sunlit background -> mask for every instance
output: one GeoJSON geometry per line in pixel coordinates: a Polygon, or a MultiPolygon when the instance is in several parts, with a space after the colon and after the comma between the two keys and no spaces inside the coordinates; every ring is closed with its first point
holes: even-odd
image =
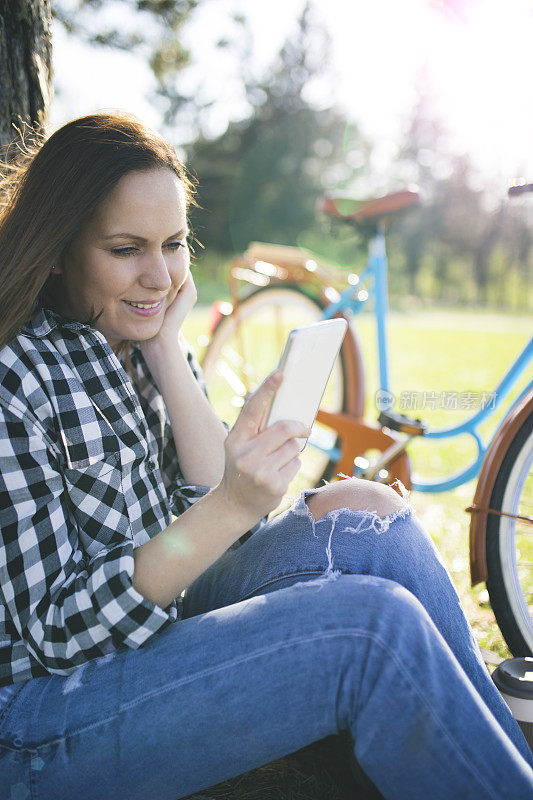
{"type": "MultiPolygon", "coordinates": [[[[200,299],[183,328],[201,358],[209,338],[210,301],[229,299],[227,275],[232,259],[254,240],[297,246],[325,265],[338,264],[343,277],[362,268],[366,255],[364,235],[349,225],[333,223],[317,212],[316,201],[326,192],[342,191],[360,198],[387,193],[406,186],[418,186],[424,203],[393,223],[388,230],[390,306],[390,368],[397,410],[422,416],[432,426],[456,425],[469,414],[469,409],[399,408],[401,394],[491,392],[531,335],[533,280],[532,194],[513,201],[506,196],[509,185],[533,181],[533,123],[532,76],[533,4],[530,0],[282,0],[201,0],[165,44],[164,16],[136,11],[130,0],[55,0],[53,27],[54,98],[50,117],[52,130],[71,119],[97,110],[120,109],[132,112],[169,138],[197,179],[201,210],[192,210],[192,228],[205,249],[197,247],[193,272],[200,299]],[[116,42],[129,35],[133,44],[117,47],[116,42]]],[[[480,644],[508,656],[482,584],[470,589],[467,506],[472,502],[476,481],[470,481],[452,492],[412,496],[419,518],[437,543],[455,581],[480,644]]],[[[437,443],[423,438],[410,451],[415,472],[442,478],[471,462],[474,447],[460,438],[437,443]]],[[[378,378],[374,319],[366,312],[356,321],[365,363],[368,419],[376,419],[375,396],[378,378]]],[[[481,431],[487,441],[502,418],[503,408],[481,431]]],[[[531,377],[531,369],[508,399],[509,404],[531,377]]],[[[173,7],[186,7],[189,0],[174,0],[173,7]]],[[[256,369],[268,369],[254,357],[256,369]]]]}
{"type": "MultiPolygon", "coordinates": [[[[373,183],[386,183],[388,169],[421,85],[426,85],[436,112],[448,124],[451,144],[457,152],[467,152],[492,191],[504,190],[507,184],[533,175],[533,104],[531,88],[532,63],[533,5],[530,0],[382,0],[365,1],[314,0],[320,23],[331,35],[328,72],[308,88],[308,98],[319,106],[335,100],[375,143],[373,183]]],[[[251,65],[258,75],[271,63],[303,7],[302,0],[274,0],[268,4],[257,0],[211,0],[200,5],[183,32],[184,43],[191,49],[192,62],[179,79],[188,87],[194,87],[206,102],[214,102],[205,118],[205,129],[211,134],[221,133],[229,120],[237,120],[247,112],[235,57],[226,50],[215,47],[218,40],[232,33],[232,14],[246,13],[253,35],[253,57],[251,65]]],[[[75,116],[100,108],[116,107],[134,111],[151,125],[162,128],[162,109],[150,95],[157,85],[141,53],[119,53],[99,48],[95,59],[95,49],[68,35],[57,22],[53,25],[56,96],[52,108],[52,123],[54,127],[75,116]]],[[[139,22],[125,15],[123,3],[105,2],[105,19],[133,29],[139,22]]],[[[181,132],[178,119],[175,141],[192,133],[185,126],[181,132]]]]}
{"type": "MultiPolygon", "coordinates": [[[[320,317],[316,275],[326,275],[322,295],[332,301],[349,285],[352,296],[369,297],[359,276],[366,265],[368,240],[375,226],[358,226],[320,213],[319,198],[339,191],[352,198],[376,197],[405,188],[420,192],[421,202],[387,222],[389,380],[394,411],[421,418],[432,428],[460,427],[495,389],[531,336],[533,309],[533,194],[508,198],[507,190],[513,184],[533,182],[533,0],[51,0],[37,5],[44,16],[52,9],[53,99],[46,119],[49,134],[65,123],[96,111],[129,111],[158,131],[176,148],[197,185],[198,206],[190,210],[192,272],[199,299],[183,323],[183,333],[196,351],[217,416],[233,425],[249,394],[276,365],[289,329],[320,317]],[[242,253],[254,241],[300,248],[296,253],[315,268],[277,286],[278,306],[271,300],[275,258],[262,262],[262,270],[243,269],[242,253]],[[239,280],[239,316],[233,315],[228,277],[236,256],[243,275],[239,280]]],[[[410,502],[418,519],[437,545],[488,664],[512,655],[498,607],[483,581],[472,587],[470,581],[469,516],[466,510],[473,502],[477,477],[443,493],[411,491],[410,502]]],[[[439,481],[465,468],[477,458],[476,442],[462,434],[452,438],[417,437],[407,449],[413,476],[439,481]]],[[[365,385],[357,373],[348,389],[361,391],[366,403],[364,421],[380,433],[377,398],[380,387],[376,325],[371,301],[360,315],[348,316],[360,346],[365,385]]],[[[292,792],[289,771],[266,764],[262,783],[259,769],[225,789],[208,789],[209,798],[294,797],[296,800],[334,799],[328,776],[316,791],[292,792]]],[[[287,508],[301,488],[335,478],[338,464],[311,444],[278,509],[287,508]]],[[[532,363],[478,432],[486,445],[533,375],[532,363]]],[[[527,531],[509,539],[520,563],[519,577],[529,600],[533,599],[533,540],[527,531]]],[[[332,412],[356,392],[344,390],[352,373],[335,366],[324,397],[332,412]]],[[[376,457],[375,439],[349,454],[346,468],[357,468],[376,457]]],[[[519,517],[533,515],[533,476],[530,474],[515,512],[519,517]]],[[[337,431],[314,425],[315,445],[338,446],[337,431]]],[[[329,544],[335,570],[335,536],[329,544]]]]}

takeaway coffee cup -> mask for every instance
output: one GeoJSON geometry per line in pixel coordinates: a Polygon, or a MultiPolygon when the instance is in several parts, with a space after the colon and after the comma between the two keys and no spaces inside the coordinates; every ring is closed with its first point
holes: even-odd
{"type": "Polygon", "coordinates": [[[529,745],[533,750],[533,657],[519,657],[503,661],[494,671],[492,675],[493,680],[520,726],[529,745]]]}

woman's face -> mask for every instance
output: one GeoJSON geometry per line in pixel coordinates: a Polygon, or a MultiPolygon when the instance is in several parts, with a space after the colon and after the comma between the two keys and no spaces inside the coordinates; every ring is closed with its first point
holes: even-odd
{"type": "Polygon", "coordinates": [[[82,321],[88,319],[93,305],[95,313],[104,312],[94,327],[104,335],[114,350],[123,339],[141,341],[154,337],[162,325],[166,308],[170,305],[186,278],[189,270],[189,254],[187,243],[186,195],[181,181],[171,169],[162,168],[127,173],[97,208],[90,220],[84,225],[67,250],[63,264],[53,271],[62,276],[58,281],[58,309],[65,317],[82,321]],[[146,304],[160,303],[156,309],[142,314],[131,306],[131,302],[146,304]]]}

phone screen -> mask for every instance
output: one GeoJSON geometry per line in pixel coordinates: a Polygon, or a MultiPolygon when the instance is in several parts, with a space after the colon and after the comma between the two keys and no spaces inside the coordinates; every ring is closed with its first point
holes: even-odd
{"type": "MultiPolygon", "coordinates": [[[[267,427],[277,421],[283,419],[296,419],[308,426],[312,426],[336,358],[347,328],[347,321],[343,319],[333,319],[316,323],[290,332],[278,366],[283,371],[283,381],[275,396],[263,427],[267,427]]],[[[305,446],[306,440],[300,439],[301,450],[305,446]]]]}

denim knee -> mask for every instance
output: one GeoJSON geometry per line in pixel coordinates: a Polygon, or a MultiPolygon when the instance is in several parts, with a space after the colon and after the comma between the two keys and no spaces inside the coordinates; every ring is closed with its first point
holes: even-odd
{"type": "Polygon", "coordinates": [[[423,605],[413,593],[395,581],[370,575],[343,575],[333,582],[323,578],[308,582],[309,587],[325,582],[330,602],[320,602],[317,595],[317,613],[324,620],[324,626],[340,626],[367,639],[367,653],[369,658],[368,669],[375,674],[395,663],[408,671],[412,669],[425,676],[425,680],[439,680],[438,675],[429,676],[426,671],[434,661],[435,647],[449,649],[446,643],[423,605]]]}
{"type": "Polygon", "coordinates": [[[428,623],[433,625],[424,607],[412,592],[393,580],[373,575],[360,575],[343,573],[332,580],[323,575],[317,578],[306,580],[293,584],[293,588],[297,587],[310,593],[316,592],[316,600],[313,605],[313,609],[326,625],[330,622],[352,628],[356,626],[361,629],[366,628],[373,633],[387,630],[401,630],[404,634],[409,630],[413,636],[428,623]]]}
{"type": "Polygon", "coordinates": [[[305,490],[293,503],[288,513],[310,525],[313,536],[320,536],[325,542],[325,552],[328,559],[327,576],[336,577],[344,571],[379,575],[399,582],[409,588],[414,588],[413,577],[419,572],[426,575],[437,567],[439,572],[446,568],[431,538],[416,519],[413,509],[408,505],[382,518],[371,509],[354,510],[349,508],[332,509],[316,521],[305,501],[316,490],[305,490]],[[339,534],[342,535],[344,554],[349,544],[349,552],[353,559],[353,569],[343,569],[339,561],[339,534]]]}

